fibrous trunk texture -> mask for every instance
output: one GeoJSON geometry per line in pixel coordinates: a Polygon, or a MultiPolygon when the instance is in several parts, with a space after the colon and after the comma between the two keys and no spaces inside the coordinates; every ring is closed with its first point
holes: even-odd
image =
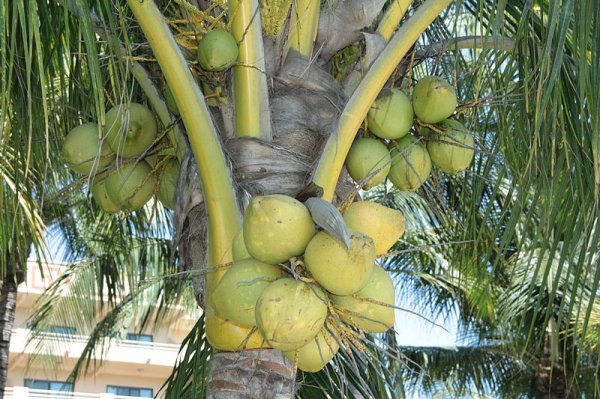
{"type": "Polygon", "coordinates": [[[254,350],[239,352],[217,352],[212,359],[212,371],[209,381],[209,399],[228,399],[232,398],[239,399],[292,399],[294,395],[295,374],[291,364],[279,351],[271,350],[254,350]]]}
{"type": "Polygon", "coordinates": [[[15,276],[9,275],[4,281],[0,281],[0,368],[0,399],[4,398],[4,393],[7,380],[7,375],[10,341],[12,328],[14,323],[17,295],[17,282],[15,276]]]}

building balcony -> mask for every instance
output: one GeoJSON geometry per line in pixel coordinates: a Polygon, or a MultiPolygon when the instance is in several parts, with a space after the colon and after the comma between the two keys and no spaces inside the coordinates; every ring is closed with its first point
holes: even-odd
{"type": "Polygon", "coordinates": [[[7,387],[4,393],[4,399],[131,399],[134,397],[126,396],[119,396],[107,393],[94,393],[72,392],[62,392],[28,388],[24,387],[7,387]]]}
{"type": "MultiPolygon", "coordinates": [[[[17,362],[26,361],[26,357],[35,353],[50,355],[66,359],[77,360],[81,355],[87,342],[87,337],[78,335],[62,335],[54,333],[46,333],[27,345],[30,330],[21,328],[12,330],[10,352],[17,362]]],[[[98,352],[94,358],[102,358],[104,362],[120,363],[125,362],[130,365],[139,365],[172,368],[175,364],[180,345],[164,343],[122,340],[112,342],[109,351],[102,353],[98,352]]]]}

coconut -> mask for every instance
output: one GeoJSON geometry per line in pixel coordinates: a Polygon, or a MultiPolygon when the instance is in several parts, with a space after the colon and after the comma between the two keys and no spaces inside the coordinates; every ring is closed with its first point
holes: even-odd
{"type": "Polygon", "coordinates": [[[387,272],[380,265],[375,265],[373,272],[369,279],[368,283],[359,291],[353,295],[349,296],[331,296],[332,300],[337,308],[341,309],[340,316],[345,321],[356,326],[366,332],[372,332],[377,333],[384,332],[393,326],[395,318],[395,311],[394,307],[395,299],[395,292],[393,283],[387,272]]]}
{"type": "Polygon", "coordinates": [[[393,145],[391,153],[392,159],[392,165],[388,177],[392,184],[400,190],[407,191],[416,191],[427,179],[431,171],[431,161],[426,147],[413,136],[409,135],[399,140],[393,145]]]}
{"type": "Polygon", "coordinates": [[[155,190],[156,183],[156,179],[149,165],[143,161],[125,165],[120,167],[106,179],[106,189],[110,199],[119,207],[119,209],[132,211],[141,208],[152,196],[155,190]]]}
{"type": "Polygon", "coordinates": [[[244,240],[243,233],[243,229],[240,229],[233,239],[232,248],[232,255],[234,261],[239,261],[245,259],[251,258],[251,256],[248,252],[245,245],[244,240]]]}
{"type": "Polygon", "coordinates": [[[373,202],[365,201],[358,201],[351,204],[345,212],[343,216],[348,228],[356,230],[372,238],[374,242],[376,255],[380,255],[385,254],[396,242],[403,234],[405,229],[404,222],[404,218],[401,212],[373,202]]]}
{"type": "Polygon", "coordinates": [[[474,139],[471,133],[459,122],[452,120],[447,120],[441,125],[445,133],[443,134],[433,134],[428,138],[427,147],[432,163],[446,173],[453,175],[465,170],[470,164],[474,155],[474,139]]]}
{"type": "Polygon", "coordinates": [[[92,196],[97,204],[103,211],[111,213],[115,213],[119,210],[119,206],[111,200],[107,192],[106,187],[106,178],[95,177],[92,186],[91,190],[92,196]]]}
{"type": "Polygon", "coordinates": [[[374,261],[376,257],[375,246],[371,238],[355,230],[349,230],[351,244],[349,250],[337,239],[324,231],[317,233],[307,246],[304,257],[306,268],[320,285],[330,292],[339,295],[349,295],[358,291],[365,285],[372,271],[374,261]]]}
{"type": "Polygon", "coordinates": [[[378,97],[369,110],[367,117],[368,127],[371,132],[379,137],[387,139],[396,139],[404,136],[409,133],[413,123],[413,109],[409,97],[398,89],[385,89],[380,92],[378,97]]]}
{"type": "Polygon", "coordinates": [[[283,276],[283,271],[277,266],[264,263],[254,259],[246,259],[234,263],[223,276],[211,295],[215,310],[219,316],[229,321],[249,325],[256,325],[255,314],[255,305],[260,295],[263,291],[270,283],[283,276]]]}
{"type": "Polygon", "coordinates": [[[174,157],[165,163],[160,172],[158,183],[158,194],[157,196],[160,202],[167,208],[174,209],[174,200],[180,166],[178,162],[174,157]]]}
{"type": "Polygon", "coordinates": [[[364,182],[363,188],[366,190],[383,182],[387,175],[391,166],[391,157],[386,146],[378,140],[369,138],[363,138],[355,141],[348,153],[346,160],[346,167],[351,177],[358,182],[364,182]]]}
{"type": "Polygon", "coordinates": [[[165,82],[163,89],[163,93],[168,110],[174,115],[176,116],[180,115],[174,96],[169,86],[165,82]]]}
{"type": "Polygon", "coordinates": [[[253,198],[245,211],[243,225],[244,242],[248,251],[251,256],[266,263],[273,264],[284,262],[295,256],[301,255],[316,231],[311,215],[305,205],[291,197],[278,194],[259,196],[253,198]]]}
{"type": "Polygon", "coordinates": [[[333,358],[339,349],[339,345],[335,337],[324,327],[319,332],[315,338],[311,340],[305,345],[296,351],[287,351],[282,353],[292,362],[295,362],[295,357],[297,352],[297,367],[301,370],[307,372],[318,372],[333,358]]]}
{"type": "Polygon", "coordinates": [[[107,142],[113,150],[123,157],[132,157],[137,156],[143,153],[151,146],[155,139],[157,134],[157,123],[151,111],[143,105],[135,103],[131,103],[127,105],[123,104],[115,106],[108,111],[105,118],[106,122],[104,127],[107,137],[107,142]]]}
{"type": "Polygon", "coordinates": [[[323,326],[327,313],[326,296],[316,284],[309,284],[289,278],[282,278],[273,282],[266,287],[259,298],[256,305],[256,320],[258,328],[265,340],[274,348],[284,351],[295,350],[305,345],[316,336],[323,326]]]}
{"type": "Polygon", "coordinates": [[[237,61],[238,55],[238,47],[235,39],[231,33],[222,29],[213,29],[205,34],[198,45],[198,60],[201,67],[207,71],[222,71],[229,68],[237,61]]]}
{"type": "Polygon", "coordinates": [[[214,349],[225,351],[236,351],[263,348],[269,348],[269,346],[260,334],[254,327],[238,325],[227,321],[210,312],[207,311],[205,328],[207,340],[214,349]]]}
{"type": "Polygon", "coordinates": [[[412,96],[414,112],[419,119],[425,123],[434,124],[442,121],[449,117],[455,111],[457,104],[457,99],[454,87],[439,77],[429,76],[422,79],[415,85],[412,96]]]}
{"type": "Polygon", "coordinates": [[[64,160],[71,169],[79,173],[88,174],[93,170],[103,169],[111,164],[115,158],[115,154],[108,145],[104,144],[100,147],[99,136],[98,138],[99,130],[97,123],[86,123],[72,129],[65,138],[62,149],[62,156],[64,160]]]}

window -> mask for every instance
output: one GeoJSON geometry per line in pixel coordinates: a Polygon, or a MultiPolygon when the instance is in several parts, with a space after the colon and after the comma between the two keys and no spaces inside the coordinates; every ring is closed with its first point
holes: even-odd
{"type": "Polygon", "coordinates": [[[48,332],[57,334],[66,335],[75,335],[76,331],[77,330],[73,327],[68,326],[50,325],[47,329],[48,332]]]}
{"type": "Polygon", "coordinates": [[[32,389],[36,389],[53,391],[68,392],[73,392],[73,384],[61,381],[56,381],[33,379],[25,379],[24,382],[25,387],[32,389]]]}
{"type": "Polygon", "coordinates": [[[127,333],[126,338],[126,340],[129,340],[141,342],[152,343],[153,341],[153,337],[152,335],[142,334],[131,333],[127,333]]]}
{"type": "Polygon", "coordinates": [[[120,396],[126,396],[148,398],[153,398],[153,389],[147,388],[124,387],[120,386],[115,386],[107,385],[107,393],[114,394],[120,396]]]}

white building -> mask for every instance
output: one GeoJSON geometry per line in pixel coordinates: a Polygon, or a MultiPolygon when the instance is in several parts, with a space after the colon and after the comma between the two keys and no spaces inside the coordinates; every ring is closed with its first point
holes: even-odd
{"type": "Polygon", "coordinates": [[[104,357],[104,362],[90,373],[79,379],[74,385],[65,383],[66,378],[82,352],[87,338],[71,326],[54,326],[42,339],[55,341],[60,352],[53,351],[52,368],[44,366],[45,362],[37,362],[28,368],[28,362],[33,352],[32,345],[26,346],[28,336],[27,319],[35,302],[52,280],[50,276],[58,276],[63,268],[59,265],[51,265],[44,272],[44,279],[36,263],[31,263],[28,270],[27,281],[19,286],[14,328],[11,337],[7,387],[4,399],[51,399],[60,398],[83,399],[116,399],[136,397],[154,397],[170,374],[175,363],[180,344],[194,324],[194,317],[182,311],[176,321],[161,328],[153,326],[140,333],[133,331],[127,333],[126,339],[114,343],[104,357]]]}

